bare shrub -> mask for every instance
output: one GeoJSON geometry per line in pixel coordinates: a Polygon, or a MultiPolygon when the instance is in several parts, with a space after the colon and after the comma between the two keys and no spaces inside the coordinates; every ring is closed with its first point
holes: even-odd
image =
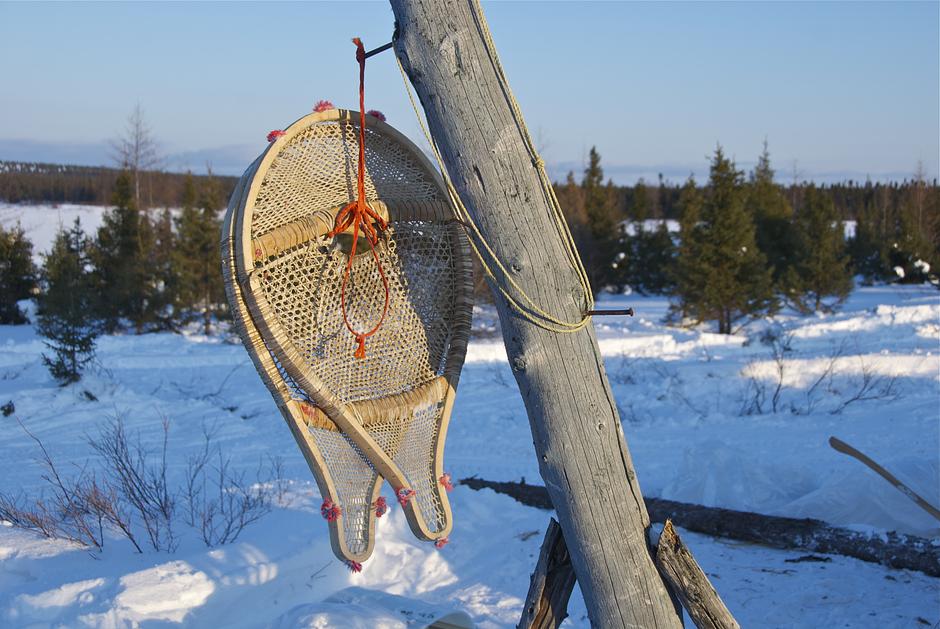
{"type": "Polygon", "coordinates": [[[850,379],[849,384],[852,388],[851,392],[843,398],[837,407],[829,412],[834,415],[840,414],[849,406],[857,402],[877,400],[896,400],[900,394],[900,383],[897,375],[890,376],[877,374],[872,364],[866,361],[861,356],[859,357],[861,372],[861,377],[850,379]]]}
{"type": "Polygon", "coordinates": [[[832,382],[835,372],[835,368],[838,361],[844,354],[847,343],[847,339],[843,339],[839,346],[833,349],[829,354],[827,363],[823,370],[813,383],[806,391],[804,395],[804,404],[798,407],[795,403],[791,405],[791,410],[794,414],[801,415],[806,415],[813,412],[821,400],[819,393],[823,390],[822,386],[825,382],[825,391],[832,392],[832,382]]]}
{"type": "Polygon", "coordinates": [[[154,463],[151,451],[142,445],[139,436],[134,443],[129,442],[122,418],[118,417],[93,436],[86,437],[87,442],[101,458],[106,494],[122,505],[112,504],[115,509],[125,513],[129,509],[143,528],[153,550],[174,551],[179,544],[174,530],[175,492],[171,491],[167,478],[167,458],[169,427],[169,419],[162,417],[162,443],[158,458],[154,463]]]}
{"type": "Polygon", "coordinates": [[[0,492],[0,517],[14,526],[35,532],[47,538],[64,539],[95,550],[102,550],[104,542],[103,527],[105,518],[94,510],[94,499],[100,490],[93,475],[82,468],[75,478],[65,478],[59,471],[41,440],[27,428],[18,417],[14,416],[21,428],[37,445],[40,451],[39,462],[43,470],[41,477],[50,492],[48,497],[43,495],[31,502],[23,494],[15,495],[0,492]]]}
{"type": "MultiPolygon", "coordinates": [[[[879,375],[872,364],[864,359],[858,347],[858,339],[854,338],[861,375],[839,377],[839,363],[849,359],[845,354],[850,339],[845,339],[829,352],[826,363],[821,372],[803,394],[802,401],[794,400],[785,405],[782,400],[785,389],[784,382],[787,371],[786,356],[792,350],[792,334],[770,334],[761,337],[761,342],[771,347],[771,356],[775,366],[774,377],[770,379],[759,378],[755,375],[750,376],[743,392],[739,415],[761,415],[769,412],[776,413],[787,408],[795,415],[807,415],[817,409],[823,400],[835,398],[835,405],[827,412],[840,415],[848,406],[858,402],[877,400],[892,400],[898,397],[901,383],[898,376],[879,375]]],[[[745,369],[745,373],[754,371],[755,362],[751,362],[745,369]]]]}
{"type": "MultiPolygon", "coordinates": [[[[777,327],[771,327],[764,331],[760,337],[760,342],[770,348],[771,358],[774,363],[774,378],[770,381],[754,376],[750,377],[743,394],[740,415],[760,415],[766,412],[777,413],[781,408],[781,401],[786,373],[786,361],[788,356],[793,350],[793,333],[784,331],[777,327]]],[[[755,363],[751,362],[746,369],[753,372],[755,363]]]]}
{"type": "Polygon", "coordinates": [[[162,422],[162,441],[159,449],[147,448],[138,437],[132,441],[128,436],[122,418],[118,417],[86,439],[97,457],[68,478],[61,474],[44,444],[17,419],[24,432],[39,446],[43,480],[49,493],[32,500],[23,495],[0,493],[0,518],[19,528],[35,532],[47,538],[64,539],[99,552],[103,547],[107,531],[127,538],[138,552],[143,552],[140,540],[146,539],[153,551],[173,552],[180,545],[175,526],[182,510],[182,520],[196,531],[208,547],[234,542],[247,526],[269,513],[274,503],[284,504],[287,488],[283,475],[283,461],[278,457],[268,457],[266,467],[261,461],[252,481],[244,471],[235,470],[214,440],[212,432],[204,429],[203,449],[188,458],[186,475],[181,485],[172,485],[168,480],[169,422],[165,417],[162,422]]]}
{"type": "Polygon", "coordinates": [[[187,524],[197,530],[206,546],[211,547],[235,541],[246,526],[270,512],[273,499],[282,504],[286,489],[286,484],[282,476],[283,464],[279,457],[270,460],[266,475],[260,464],[254,482],[249,483],[244,472],[232,470],[230,458],[224,456],[218,446],[213,444],[213,431],[203,427],[203,449],[188,458],[183,498],[185,505],[184,517],[187,524]]]}

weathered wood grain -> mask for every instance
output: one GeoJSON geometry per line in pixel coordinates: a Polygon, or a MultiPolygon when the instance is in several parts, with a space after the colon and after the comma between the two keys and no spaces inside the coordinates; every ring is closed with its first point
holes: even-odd
{"type": "Polygon", "coordinates": [[[523,615],[516,629],[556,629],[567,616],[567,605],[576,580],[573,568],[561,528],[555,519],[551,518],[545,536],[535,570],[531,577],[530,586],[523,609],[523,615]]]}
{"type": "Polygon", "coordinates": [[[672,525],[671,520],[667,520],[657,545],[656,564],[669,582],[698,629],[741,629],[729,611],[706,576],[680,538],[672,525]]]}
{"type": "MultiPolygon", "coordinates": [[[[526,406],[541,473],[558,516],[593,627],[682,627],[681,617],[654,564],[646,535],[649,520],[591,325],[572,335],[549,332],[520,317],[500,295],[496,303],[509,360],[526,406]]],[[[473,0],[446,3],[435,0],[390,0],[399,30],[394,48],[417,93],[455,188],[497,256],[532,300],[559,320],[578,321],[586,306],[576,271],[568,264],[562,236],[558,232],[536,168],[484,44],[483,29],[476,16],[473,0]]],[[[558,97],[546,91],[545,98],[558,97]]]]}

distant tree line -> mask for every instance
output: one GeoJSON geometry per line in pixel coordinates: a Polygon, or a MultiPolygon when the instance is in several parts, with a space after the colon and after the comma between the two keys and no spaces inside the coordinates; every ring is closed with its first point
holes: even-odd
{"type": "Polygon", "coordinates": [[[36,269],[32,259],[32,246],[20,228],[0,229],[0,324],[26,323],[26,316],[16,302],[33,297],[36,301],[37,329],[51,352],[43,357],[53,376],[63,385],[79,380],[82,369],[94,356],[95,340],[100,334],[127,331],[139,334],[159,330],[175,330],[197,321],[204,334],[211,334],[217,322],[227,316],[220,267],[219,241],[221,212],[225,198],[218,178],[184,175],[178,211],[142,211],[135,205],[132,173],[125,171],[117,175],[103,223],[94,234],[86,234],[78,218],[72,226],[61,228],[50,251],[42,255],[42,266],[36,269]]]}
{"type": "Polygon", "coordinates": [[[899,183],[849,183],[825,186],[807,182],[787,187],[777,183],[766,144],[755,168],[746,176],[718,146],[711,159],[708,181],[701,186],[691,177],[681,186],[669,186],[660,178],[657,186],[649,186],[642,180],[628,189],[604,180],[600,154],[593,148],[580,182],[571,171],[565,183],[555,187],[595,291],[608,290],[672,295],[675,319],[691,322],[715,321],[721,333],[731,333],[742,322],[788,305],[804,313],[831,310],[843,302],[853,287],[853,275],[860,275],[864,281],[937,282],[936,272],[940,263],[940,188],[935,180],[927,183],[920,166],[912,179],[899,183]],[[843,224],[847,220],[856,220],[855,234],[846,240],[843,224]],[[677,219],[679,232],[670,232],[665,221],[652,219],[677,219]]]}
{"type": "MultiPolygon", "coordinates": [[[[573,172],[556,190],[595,291],[609,290],[671,295],[673,318],[686,323],[716,321],[719,332],[732,333],[743,321],[790,306],[804,313],[833,310],[850,294],[855,274],[867,281],[934,282],[940,260],[940,187],[919,173],[904,183],[783,186],[777,183],[766,144],[755,168],[745,176],[718,146],[711,159],[708,180],[701,186],[691,177],[680,186],[640,182],[626,189],[605,181],[599,153],[592,148],[588,165],[578,182],[573,172]],[[854,236],[846,240],[842,220],[857,220],[854,236]],[[665,217],[678,221],[677,233],[666,226],[665,217]]],[[[79,222],[61,230],[38,270],[32,263],[32,245],[20,228],[0,229],[0,324],[24,323],[28,319],[17,303],[30,297],[36,300],[37,329],[52,352],[44,358],[52,374],[63,384],[76,381],[93,356],[96,337],[102,333],[176,330],[196,322],[207,335],[227,313],[221,279],[218,243],[221,211],[235,179],[203,176],[4,162],[0,182],[32,182],[29,200],[96,201],[112,205],[96,233],[87,235],[79,222]],[[95,187],[110,181],[109,197],[68,197],[68,180],[79,189],[84,176],[95,187]],[[165,209],[151,209],[148,176],[169,183],[157,195],[165,209]],[[148,202],[144,210],[138,206],[137,197],[148,202]]]]}
{"type": "MultiPolygon", "coordinates": [[[[0,201],[11,203],[40,203],[51,204],[68,203],[98,205],[108,205],[118,178],[125,169],[117,168],[6,161],[0,161],[0,201]]],[[[179,207],[188,177],[194,177],[198,183],[207,176],[147,170],[136,173],[129,167],[130,176],[139,180],[139,195],[135,189],[135,200],[139,196],[141,201],[137,205],[142,209],[150,207],[179,207]]],[[[221,196],[227,199],[234,189],[237,178],[213,176],[221,196]]]]}

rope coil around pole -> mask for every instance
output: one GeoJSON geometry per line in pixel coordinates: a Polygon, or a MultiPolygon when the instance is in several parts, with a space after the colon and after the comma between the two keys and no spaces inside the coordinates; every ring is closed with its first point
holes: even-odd
{"type": "Polygon", "coordinates": [[[585,300],[581,319],[576,322],[562,320],[541,309],[515,281],[486,240],[473,218],[462,201],[446,171],[440,151],[423,120],[414,98],[409,80],[400,59],[396,58],[406,91],[418,122],[433,152],[458,219],[468,233],[470,245],[486,273],[509,304],[527,320],[540,328],[557,333],[574,333],[585,327],[593,314],[601,314],[594,308],[594,298],[587,275],[550,180],[544,168],[544,162],[538,154],[495,52],[495,46],[484,18],[477,7],[475,9],[485,45],[522,136],[526,148],[537,171],[540,185],[552,212],[552,218],[565,246],[566,254],[577,275],[585,300]],[[493,266],[498,270],[502,279],[512,290],[506,287],[493,270],[493,266]]]}

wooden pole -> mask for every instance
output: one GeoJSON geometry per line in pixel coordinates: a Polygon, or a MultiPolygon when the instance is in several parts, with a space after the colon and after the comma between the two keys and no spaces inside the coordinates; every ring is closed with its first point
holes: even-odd
{"type": "MultiPolygon", "coordinates": [[[[541,473],[558,517],[593,627],[681,628],[680,613],[654,564],[646,535],[649,521],[592,326],[570,334],[550,332],[523,318],[494,290],[509,361],[526,406],[541,473]]],[[[579,321],[585,306],[578,275],[569,262],[531,155],[486,45],[486,32],[476,0],[443,3],[438,0],[390,0],[400,32],[394,48],[419,96],[432,133],[458,193],[485,238],[521,288],[539,307],[566,321],[579,321]]]]}

